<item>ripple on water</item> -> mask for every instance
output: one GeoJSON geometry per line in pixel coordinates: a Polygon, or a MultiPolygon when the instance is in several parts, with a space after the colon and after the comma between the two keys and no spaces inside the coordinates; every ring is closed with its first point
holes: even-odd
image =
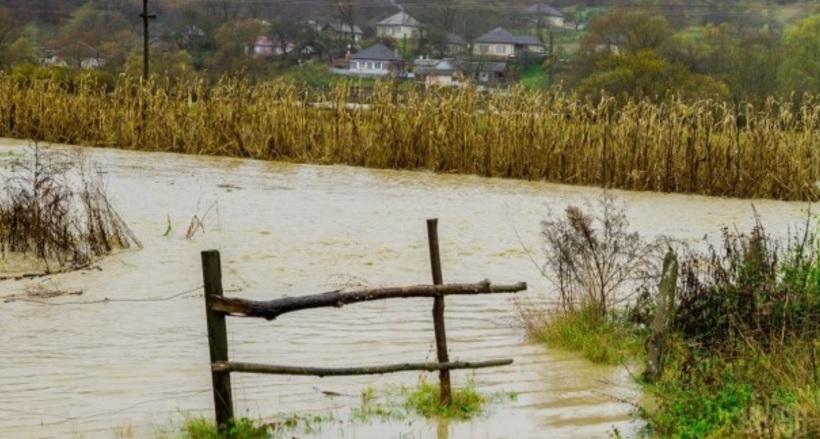
{"type": "MultiPolygon", "coordinates": [[[[215,247],[223,252],[225,286],[242,290],[233,295],[259,298],[320,292],[352,284],[385,285],[430,282],[424,219],[438,216],[445,281],[473,282],[488,277],[497,282],[527,281],[531,288],[524,297],[536,301],[547,296],[546,286],[519,242],[539,252],[539,224],[548,208],[556,211],[599,195],[598,189],[476,177],[304,165],[95,149],[86,152],[106,170],[112,199],[146,248],[105,259],[98,272],[64,274],[54,279],[65,288],[84,290],[83,299],[163,297],[201,284],[199,251],[215,247]],[[192,216],[214,203],[219,209],[205,220],[206,232],[186,241],[183,236],[192,216]],[[173,232],[164,237],[167,217],[173,232]]],[[[180,418],[180,412],[210,415],[211,400],[202,298],[198,295],[165,302],[46,307],[22,302],[0,304],[0,396],[0,437],[111,436],[115,428],[130,425],[145,435],[180,418]]],[[[451,357],[469,359],[512,357],[517,363],[508,367],[453,374],[458,384],[471,377],[483,392],[518,392],[518,400],[492,409],[487,417],[464,423],[399,422],[324,428],[317,437],[436,437],[447,431],[450,438],[604,437],[614,424],[622,431],[633,431],[630,405],[619,401],[639,398],[625,370],[594,366],[576,357],[527,343],[516,317],[516,307],[506,296],[448,298],[447,319],[451,357]]],[[[228,332],[232,358],[278,364],[343,366],[434,359],[430,300],[407,300],[365,304],[284,316],[273,322],[230,319],[228,332]]],[[[295,411],[344,415],[359,404],[358,394],[367,386],[384,387],[415,384],[418,373],[371,377],[325,378],[235,375],[233,381],[237,413],[257,418],[295,411]],[[322,390],[351,396],[329,398],[322,390]]],[[[752,222],[750,201],[613,191],[629,204],[631,224],[643,233],[695,240],[730,223],[745,227],[752,222]]],[[[804,204],[758,201],[754,205],[772,231],[785,233],[787,225],[801,219],[804,204]]],[[[0,282],[0,294],[19,292],[26,282],[0,282]]],[[[22,143],[6,140],[0,151],[20,151],[22,143]]]]}

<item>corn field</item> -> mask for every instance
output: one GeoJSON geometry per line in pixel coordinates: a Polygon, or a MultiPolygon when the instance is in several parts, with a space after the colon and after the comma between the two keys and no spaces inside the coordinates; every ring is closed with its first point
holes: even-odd
{"type": "Polygon", "coordinates": [[[660,103],[639,99],[621,101],[611,98],[589,101],[559,92],[530,92],[522,90],[486,94],[474,89],[429,91],[399,90],[388,83],[378,84],[365,96],[359,96],[346,84],[315,94],[279,80],[255,85],[239,80],[223,80],[211,86],[201,82],[163,86],[122,80],[112,91],[91,83],[63,84],[46,80],[21,81],[0,75],[0,136],[64,143],[195,154],[221,155],[308,163],[341,164],[379,168],[418,169],[639,190],[692,193],[721,196],[815,201],[820,193],[820,100],[806,96],[799,105],[773,99],[758,107],[705,100],[687,101],[671,98],[660,103]]]}

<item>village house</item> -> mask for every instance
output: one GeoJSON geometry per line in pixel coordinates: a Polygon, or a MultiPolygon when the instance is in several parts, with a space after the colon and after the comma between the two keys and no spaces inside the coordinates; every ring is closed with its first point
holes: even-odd
{"type": "Polygon", "coordinates": [[[105,60],[101,57],[87,57],[80,60],[79,64],[81,69],[87,70],[92,69],[99,69],[105,66],[105,60]]]}
{"type": "Polygon", "coordinates": [[[268,36],[262,35],[263,36],[258,36],[250,46],[246,47],[246,52],[250,55],[257,57],[268,57],[273,55],[274,49],[274,45],[272,41],[268,36]]]}
{"type": "Polygon", "coordinates": [[[565,17],[562,11],[547,4],[539,3],[541,4],[535,4],[529,7],[525,11],[530,23],[538,27],[548,26],[562,28],[565,24],[565,17]]]}
{"type": "Polygon", "coordinates": [[[333,35],[339,40],[348,41],[352,39],[354,43],[358,44],[362,40],[363,33],[362,29],[357,25],[353,25],[352,30],[350,24],[328,23],[322,29],[323,32],[327,32],[333,35]]]}
{"type": "Polygon", "coordinates": [[[351,56],[348,70],[348,74],[364,76],[384,76],[398,72],[401,68],[402,60],[393,50],[382,44],[376,44],[351,56]]]}
{"type": "Polygon", "coordinates": [[[461,70],[457,63],[451,59],[419,59],[414,61],[413,70],[414,78],[418,81],[423,83],[427,86],[456,86],[460,85],[459,80],[461,76],[461,70]]]}
{"type": "Polygon", "coordinates": [[[480,86],[490,86],[495,85],[507,78],[508,68],[506,62],[496,61],[460,61],[449,58],[445,59],[419,59],[414,62],[413,73],[416,80],[423,83],[427,86],[463,86],[467,81],[471,81],[480,86]]]}
{"type": "Polygon", "coordinates": [[[508,59],[513,58],[525,52],[540,54],[545,54],[545,47],[541,40],[533,36],[515,36],[502,27],[498,27],[479,37],[474,41],[473,48],[473,54],[477,56],[504,59],[508,59]]]}
{"type": "Polygon", "coordinates": [[[285,42],[283,45],[281,42],[275,41],[265,35],[261,35],[256,38],[252,44],[246,46],[246,54],[255,57],[264,57],[281,56],[293,52],[295,49],[295,44],[292,42],[285,42]]]}
{"type": "Polygon", "coordinates": [[[453,33],[447,33],[445,36],[445,45],[446,43],[445,52],[449,55],[453,56],[466,53],[469,49],[469,44],[464,38],[457,34],[453,33]]]}
{"type": "Polygon", "coordinates": [[[502,81],[507,77],[508,71],[508,67],[506,62],[494,61],[471,61],[463,64],[462,67],[464,76],[471,79],[480,85],[493,85],[502,81]]]}
{"type": "Polygon", "coordinates": [[[422,36],[424,31],[423,26],[419,21],[402,11],[375,24],[377,37],[390,38],[395,40],[410,39],[416,39],[422,36]]]}

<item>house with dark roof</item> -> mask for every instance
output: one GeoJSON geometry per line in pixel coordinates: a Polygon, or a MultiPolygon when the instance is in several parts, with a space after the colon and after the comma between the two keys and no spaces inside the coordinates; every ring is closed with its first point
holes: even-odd
{"type": "Polygon", "coordinates": [[[477,56],[504,59],[508,59],[513,58],[525,52],[540,54],[545,54],[545,47],[543,43],[539,38],[532,36],[517,36],[512,34],[502,27],[498,27],[479,37],[474,40],[473,49],[473,54],[477,56]]]}
{"type": "Polygon", "coordinates": [[[471,81],[480,86],[486,86],[493,85],[501,81],[507,76],[508,70],[506,62],[496,61],[461,61],[449,59],[419,59],[414,62],[413,73],[416,80],[428,86],[462,86],[471,81]]]}
{"type": "Polygon", "coordinates": [[[461,36],[457,34],[453,33],[445,33],[445,52],[450,56],[462,54],[467,52],[469,48],[469,43],[461,36]]]}
{"type": "Polygon", "coordinates": [[[400,12],[378,22],[375,26],[377,37],[390,38],[395,40],[410,39],[416,39],[423,35],[424,29],[423,24],[403,11],[400,12]]]}
{"type": "Polygon", "coordinates": [[[541,3],[532,5],[525,10],[525,14],[534,25],[541,26],[564,27],[564,14],[561,10],[544,3],[541,3]]]}
{"type": "Polygon", "coordinates": [[[384,76],[396,72],[400,69],[403,60],[391,49],[382,44],[376,44],[351,56],[348,71],[349,74],[366,76],[384,76]]]}
{"type": "Polygon", "coordinates": [[[492,85],[504,80],[508,73],[508,67],[506,62],[492,61],[470,61],[461,64],[462,70],[464,77],[472,79],[479,85],[492,85]]]}
{"type": "Polygon", "coordinates": [[[414,78],[428,86],[458,86],[461,75],[461,70],[459,65],[452,59],[419,59],[414,61],[413,70],[414,78]]]}
{"type": "Polygon", "coordinates": [[[332,23],[326,23],[322,29],[322,31],[327,32],[333,35],[338,39],[348,41],[352,39],[355,43],[359,43],[363,35],[362,29],[358,25],[353,25],[352,30],[350,24],[332,23]]]}
{"type": "Polygon", "coordinates": [[[547,25],[557,27],[564,27],[564,13],[559,9],[551,6],[545,3],[538,3],[529,7],[525,10],[525,14],[530,17],[531,21],[537,25],[547,25]]]}

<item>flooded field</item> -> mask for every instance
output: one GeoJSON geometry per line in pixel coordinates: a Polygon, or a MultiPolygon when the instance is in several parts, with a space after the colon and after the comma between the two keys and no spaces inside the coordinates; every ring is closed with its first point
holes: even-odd
{"type": "MultiPolygon", "coordinates": [[[[144,245],[143,250],[123,252],[103,260],[97,269],[38,279],[0,282],[0,296],[12,295],[43,283],[84,295],[53,299],[47,304],[18,301],[0,304],[0,437],[111,437],[125,432],[134,437],[150,437],[181,422],[186,415],[212,416],[209,370],[199,252],[214,247],[222,252],[224,284],[230,295],[260,299],[314,293],[351,285],[399,285],[431,282],[424,219],[438,216],[445,282],[474,282],[487,277],[496,282],[528,281],[530,288],[523,300],[550,300],[548,289],[521,243],[540,257],[540,222],[546,214],[600,195],[600,189],[464,176],[287,164],[244,160],[91,149],[85,153],[105,171],[112,200],[144,245]],[[195,214],[205,226],[189,239],[184,237],[195,214]],[[109,303],[78,304],[107,298],[121,300],[109,303]]],[[[490,438],[605,437],[614,427],[627,434],[639,427],[631,421],[631,405],[620,401],[640,399],[626,369],[594,366],[575,356],[527,343],[511,297],[491,296],[448,299],[446,316],[451,359],[475,360],[513,357],[514,366],[452,374],[457,384],[472,379],[482,392],[515,392],[518,399],[492,406],[486,416],[471,421],[441,424],[419,420],[347,422],[348,414],[360,404],[360,392],[370,386],[378,390],[417,383],[418,372],[372,377],[328,378],[232,375],[237,414],[267,420],[279,413],[333,414],[338,420],[320,426],[314,437],[387,438],[490,438]]],[[[274,322],[229,319],[231,359],[285,365],[350,366],[431,360],[435,357],[430,300],[388,301],[286,315],[274,322]]],[[[695,242],[727,225],[748,226],[752,221],[751,201],[616,191],[615,196],[627,202],[633,227],[648,236],[663,234],[695,242]]],[[[755,200],[755,207],[772,232],[786,234],[788,225],[802,220],[806,204],[755,200]]],[[[4,162],[25,151],[25,142],[2,140],[0,154],[4,162]]]]}

